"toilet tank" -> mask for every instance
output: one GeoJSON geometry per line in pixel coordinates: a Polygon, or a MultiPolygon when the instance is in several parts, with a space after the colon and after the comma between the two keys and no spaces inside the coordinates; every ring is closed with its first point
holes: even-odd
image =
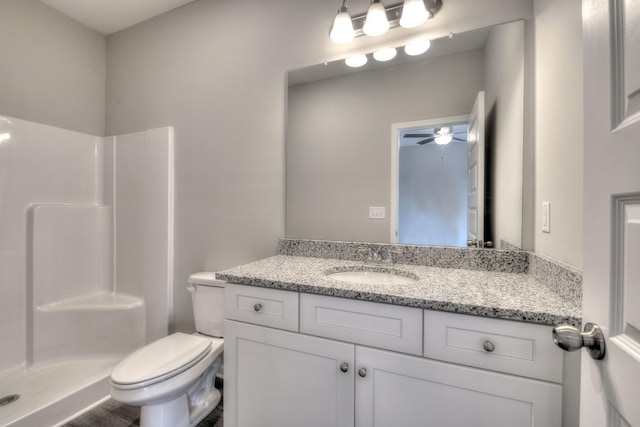
{"type": "Polygon", "coordinates": [[[226,282],[215,279],[215,273],[211,272],[201,272],[193,274],[189,277],[187,289],[191,292],[195,324],[197,332],[210,336],[219,337],[223,337],[224,305],[224,290],[226,282]]]}

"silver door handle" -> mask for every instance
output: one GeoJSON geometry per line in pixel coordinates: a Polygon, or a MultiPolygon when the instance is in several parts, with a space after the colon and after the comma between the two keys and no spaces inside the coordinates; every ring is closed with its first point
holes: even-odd
{"type": "Polygon", "coordinates": [[[590,323],[586,323],[584,327],[584,332],[581,333],[577,328],[567,325],[563,325],[553,328],[552,334],[554,343],[562,349],[566,351],[576,351],[585,346],[590,355],[593,359],[600,360],[604,358],[605,354],[605,340],[604,335],[601,329],[598,325],[590,323]]]}

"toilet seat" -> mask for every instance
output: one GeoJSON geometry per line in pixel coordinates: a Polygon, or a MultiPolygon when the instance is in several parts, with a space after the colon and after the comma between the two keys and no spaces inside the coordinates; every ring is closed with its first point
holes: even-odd
{"type": "Polygon", "coordinates": [[[112,373],[111,378],[112,384],[122,390],[141,388],[166,380],[179,374],[190,368],[207,356],[212,347],[212,340],[203,337],[181,333],[174,333],[142,348],[133,353],[119,363],[112,373]]]}

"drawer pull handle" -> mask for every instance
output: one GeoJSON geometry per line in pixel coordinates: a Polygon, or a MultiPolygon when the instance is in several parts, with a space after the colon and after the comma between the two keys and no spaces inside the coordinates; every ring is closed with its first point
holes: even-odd
{"type": "Polygon", "coordinates": [[[488,352],[492,352],[495,350],[495,346],[491,341],[487,340],[485,342],[484,340],[483,346],[484,350],[488,352]]]}
{"type": "Polygon", "coordinates": [[[262,306],[260,303],[255,303],[253,307],[254,311],[259,312],[261,310],[262,306]]]}
{"type": "Polygon", "coordinates": [[[344,362],[340,365],[340,370],[345,373],[348,372],[349,368],[349,367],[348,363],[344,362]]]}
{"type": "Polygon", "coordinates": [[[358,370],[358,374],[359,376],[364,378],[364,376],[365,378],[367,373],[366,368],[363,367],[358,370]]]}

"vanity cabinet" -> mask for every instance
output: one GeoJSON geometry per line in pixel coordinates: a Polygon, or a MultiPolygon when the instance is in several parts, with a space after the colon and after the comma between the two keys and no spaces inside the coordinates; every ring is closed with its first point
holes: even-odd
{"type": "MultiPolygon", "coordinates": [[[[241,321],[230,320],[237,308],[237,297],[227,299],[225,330],[225,426],[400,426],[524,426],[557,427],[561,425],[562,379],[562,353],[548,352],[542,340],[543,334],[551,342],[549,327],[453,314],[427,311],[421,309],[316,295],[288,292],[290,300],[299,299],[299,330],[279,330],[261,323],[270,317],[254,315],[241,321]],[[490,340],[495,347],[491,352],[475,348],[478,344],[482,347],[490,340]],[[507,372],[502,371],[503,360],[518,359],[513,363],[504,363],[507,372]],[[518,334],[518,325],[524,326],[522,336],[518,334]],[[550,363],[551,368],[540,367],[550,363]]],[[[246,302],[247,312],[255,303],[264,306],[262,298],[279,300],[267,289],[228,284],[231,294],[249,297],[257,288],[262,295],[246,302]]]]}

